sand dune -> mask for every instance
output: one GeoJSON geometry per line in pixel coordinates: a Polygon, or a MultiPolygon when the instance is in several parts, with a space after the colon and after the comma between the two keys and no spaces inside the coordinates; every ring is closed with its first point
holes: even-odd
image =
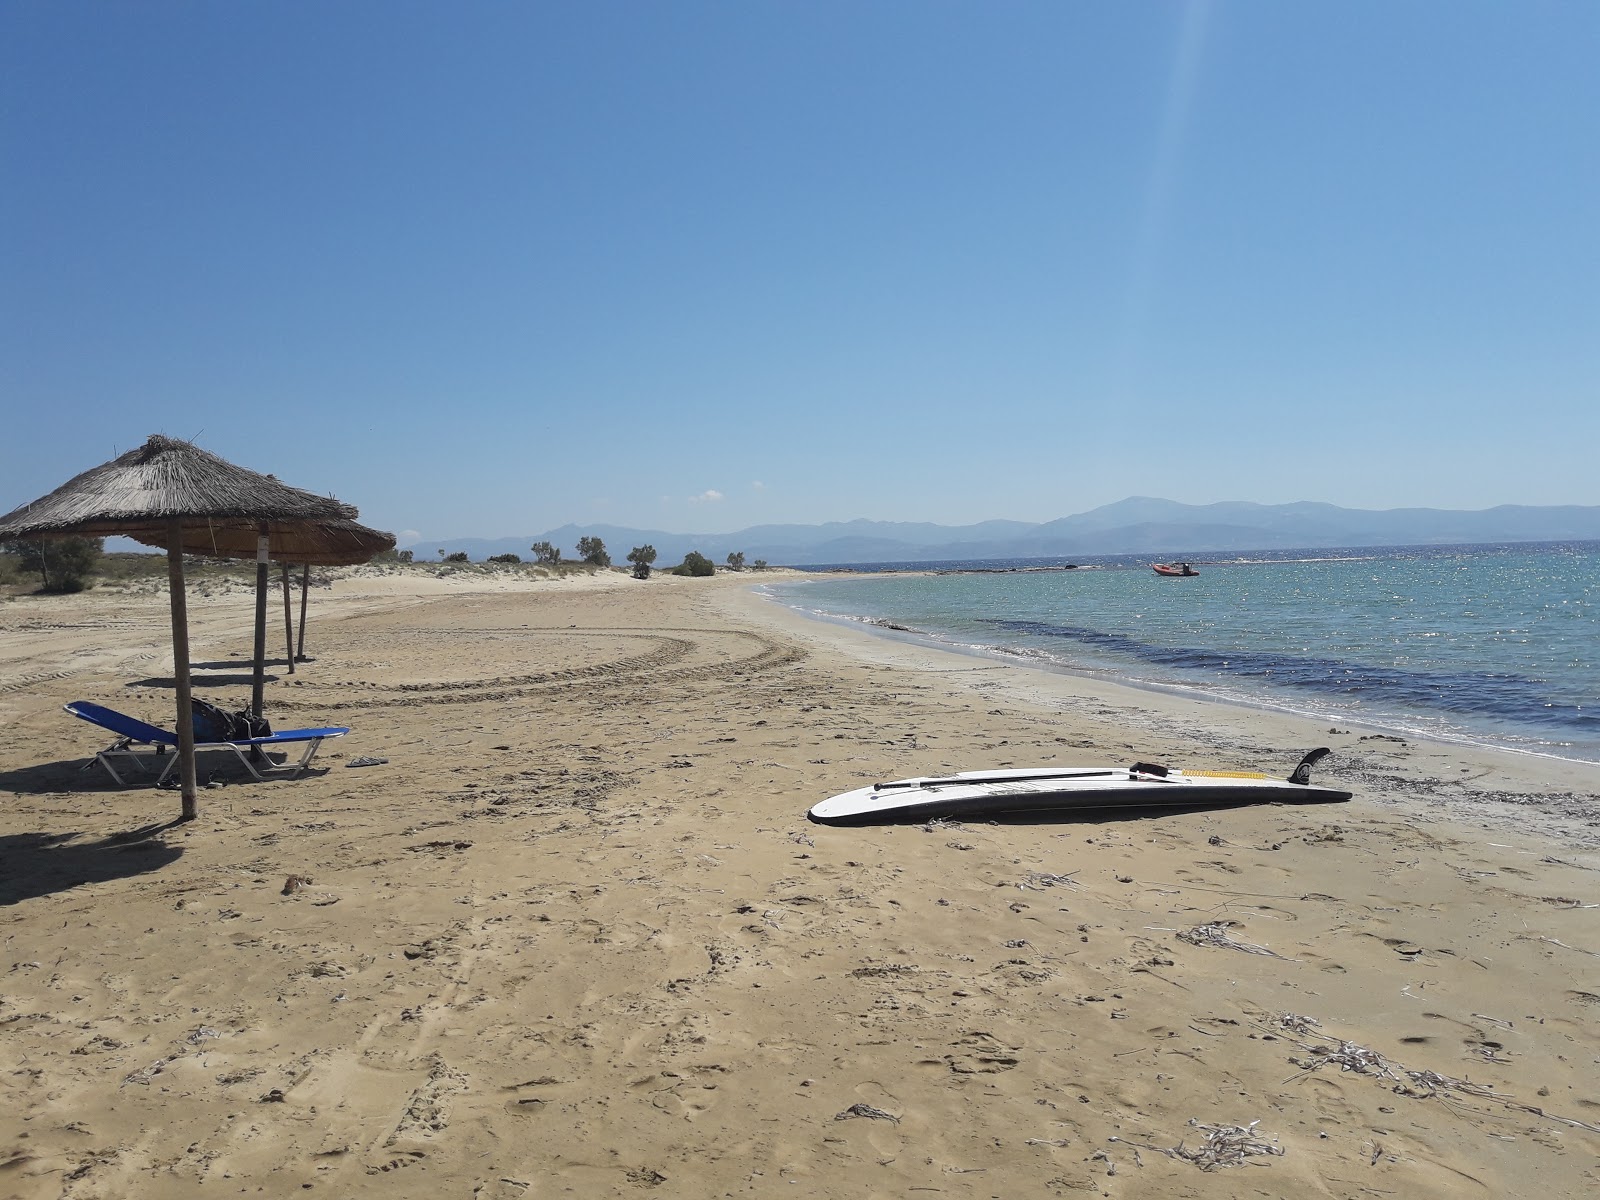
{"type": "MultiPolygon", "coordinates": [[[[167,723],[170,663],[162,597],[25,598],[0,607],[0,1102],[0,1195],[32,1198],[219,1195],[548,1196],[1585,1196],[1600,1188],[1600,771],[1583,765],[1387,739],[946,655],[796,618],[749,593],[747,578],[632,580],[611,573],[565,584],[498,585],[350,578],[313,601],[310,663],[269,683],[269,713],[279,725],[350,724],[307,778],[258,784],[221,759],[203,761],[199,820],[176,826],[177,796],[77,769],[103,739],[58,706],[85,697],[167,723]],[[1040,823],[824,828],[804,820],[810,803],[868,780],[944,770],[1150,759],[1286,771],[1313,744],[1336,748],[1320,774],[1357,792],[1353,803],[1040,823]]],[[[195,658],[222,680],[204,694],[242,701],[249,603],[224,594],[195,602],[195,658]]]]}

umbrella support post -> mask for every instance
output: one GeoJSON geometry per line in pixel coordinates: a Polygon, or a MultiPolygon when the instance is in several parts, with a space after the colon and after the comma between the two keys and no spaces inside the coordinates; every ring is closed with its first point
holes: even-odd
{"type": "MultiPolygon", "coordinates": [[[[270,543],[264,528],[258,539],[257,558],[253,677],[251,707],[252,714],[258,718],[262,717],[264,710],[264,681],[267,602],[270,543]]],[[[259,757],[259,748],[252,746],[251,757],[259,757]]]]}
{"type": "Polygon", "coordinates": [[[286,656],[289,674],[295,674],[294,629],[291,602],[291,589],[290,568],[288,564],[281,564],[281,574],[286,641],[286,656]]]}
{"type": "Polygon", "coordinates": [[[176,715],[182,812],[182,820],[194,820],[197,815],[197,792],[186,602],[182,552],[183,532],[181,519],[172,519],[169,524],[168,563],[176,702],[176,715]]]}
{"type": "Polygon", "coordinates": [[[307,661],[305,653],[305,631],[310,569],[310,563],[303,564],[301,583],[299,629],[295,657],[297,661],[307,661]]]}

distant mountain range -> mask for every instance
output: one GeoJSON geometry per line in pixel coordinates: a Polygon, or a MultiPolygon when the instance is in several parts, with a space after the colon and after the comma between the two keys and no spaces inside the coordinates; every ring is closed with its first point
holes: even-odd
{"type": "Polygon", "coordinates": [[[1422,509],[1360,510],[1313,502],[1267,505],[1238,501],[1196,506],[1156,498],[1134,497],[1045,523],[994,520],[963,526],[860,520],[812,525],[764,525],[724,534],[680,534],[607,525],[569,525],[520,537],[430,539],[401,544],[430,560],[437,550],[464,551],[475,561],[506,552],[530,558],[532,543],[547,540],[573,559],[579,537],[600,537],[618,565],[633,547],[651,543],[658,552],[658,565],[676,564],[692,549],[721,564],[731,552],[744,552],[749,563],[762,558],[774,566],[1130,554],[1177,557],[1256,550],[1600,539],[1600,506],[1502,506],[1480,511],[1422,509]]]}

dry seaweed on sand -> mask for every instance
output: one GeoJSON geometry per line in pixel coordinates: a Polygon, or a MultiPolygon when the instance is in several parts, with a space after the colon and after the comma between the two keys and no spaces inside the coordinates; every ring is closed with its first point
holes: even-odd
{"type": "Polygon", "coordinates": [[[1198,925],[1188,930],[1179,931],[1176,935],[1178,939],[1197,946],[1209,946],[1234,950],[1288,960],[1283,956],[1263,946],[1238,940],[1228,934],[1231,922],[1218,922],[1198,925]]]}
{"type": "Polygon", "coordinates": [[[1174,1147],[1132,1143],[1114,1136],[1110,1140],[1124,1143],[1136,1149],[1146,1149],[1191,1163],[1203,1171],[1211,1171],[1222,1167],[1266,1164],[1249,1162],[1255,1156],[1283,1156],[1287,1151],[1275,1141],[1262,1138],[1256,1132],[1259,1121],[1253,1121],[1247,1126],[1205,1124],[1191,1117],[1188,1125],[1203,1134],[1203,1144],[1192,1149],[1182,1140],[1174,1147]]]}
{"type": "Polygon", "coordinates": [[[884,1110],[863,1103],[859,1102],[834,1115],[834,1121],[860,1118],[887,1120],[898,1125],[901,1118],[884,1110]]]}
{"type": "Polygon", "coordinates": [[[1057,874],[1035,871],[1030,871],[1014,885],[1021,890],[1045,890],[1054,886],[1063,886],[1078,887],[1077,883],[1071,876],[1077,872],[1057,874]]]}
{"type": "Polygon", "coordinates": [[[1600,1133],[1600,1125],[1549,1113],[1540,1107],[1522,1103],[1512,1095],[1472,1081],[1449,1076],[1430,1070],[1411,1070],[1362,1045],[1316,1032],[1317,1021],[1291,1013],[1274,1016],[1271,1028],[1321,1040],[1325,1045],[1299,1040],[1294,1041],[1309,1057],[1295,1062],[1302,1072],[1285,1082],[1304,1077],[1328,1064],[1337,1064],[1342,1071],[1371,1076],[1391,1082],[1391,1092],[1408,1098],[1449,1100],[1461,1096],[1498,1102],[1506,1109],[1524,1112],[1567,1126],[1600,1133]]]}
{"type": "Polygon", "coordinates": [[[1320,1023],[1314,1019],[1286,1011],[1277,1015],[1274,1019],[1274,1024],[1280,1029],[1302,1034],[1312,1034],[1315,1029],[1320,1028],[1320,1023]]]}

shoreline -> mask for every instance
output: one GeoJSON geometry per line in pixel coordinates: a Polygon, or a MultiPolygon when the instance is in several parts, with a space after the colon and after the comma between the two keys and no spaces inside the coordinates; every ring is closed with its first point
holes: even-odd
{"type": "MultiPolygon", "coordinates": [[[[1130,678],[1119,663],[1084,666],[1056,660],[1047,654],[997,643],[961,643],[936,632],[900,624],[890,618],[832,612],[773,595],[774,601],[814,621],[867,630],[875,636],[907,642],[958,655],[1002,662],[1040,671],[1068,675],[1092,681],[1101,680],[1134,689],[1188,697],[1198,701],[1293,716],[1336,724],[1353,724],[1364,729],[1442,745],[1456,745],[1557,760],[1600,769],[1600,757],[1585,758],[1548,738],[1540,739],[1524,734],[1494,742],[1495,732],[1464,726],[1446,733],[1427,728],[1427,713],[1389,713],[1370,716],[1298,707],[1290,696],[1215,689],[1183,679],[1130,678]],[[1520,740],[1535,743],[1527,746],[1515,744],[1520,740]]],[[[870,574],[816,573],[807,578],[785,580],[790,585],[814,581],[847,582],[871,578],[916,578],[941,572],[885,571],[870,574]]],[[[1600,754],[1599,744],[1590,753],[1600,754]]]]}
{"type": "Polygon", "coordinates": [[[741,614],[813,642],[829,645],[862,660],[925,669],[956,679],[975,662],[987,664],[1008,694],[1038,708],[1076,711],[1091,703],[1108,706],[1161,741],[1175,757],[1186,753],[1179,740],[1185,731],[1196,747],[1230,755],[1229,766],[1266,770],[1259,760],[1238,758],[1241,752],[1274,748],[1289,769],[1301,752],[1328,744],[1336,754],[1319,769],[1319,776],[1356,779],[1364,787],[1405,800],[1420,782],[1437,785],[1432,773],[1445,763],[1487,786],[1448,785],[1449,801],[1473,808],[1485,805],[1484,819],[1522,821],[1531,806],[1561,834],[1600,844],[1600,763],[1487,744],[1434,738],[1373,723],[1340,719],[1337,734],[1328,725],[1328,718],[1175,688],[1102,678],[1051,665],[1037,664],[940,645],[914,630],[899,631],[866,621],[831,619],[803,611],[759,590],[764,584],[747,585],[741,614]],[[1406,762],[1413,755],[1392,753],[1386,743],[1416,751],[1423,763],[1406,762]],[[1518,806],[1514,819],[1503,810],[1512,798],[1518,806]],[[1542,795],[1551,793],[1560,799],[1541,803],[1542,795]]]}

